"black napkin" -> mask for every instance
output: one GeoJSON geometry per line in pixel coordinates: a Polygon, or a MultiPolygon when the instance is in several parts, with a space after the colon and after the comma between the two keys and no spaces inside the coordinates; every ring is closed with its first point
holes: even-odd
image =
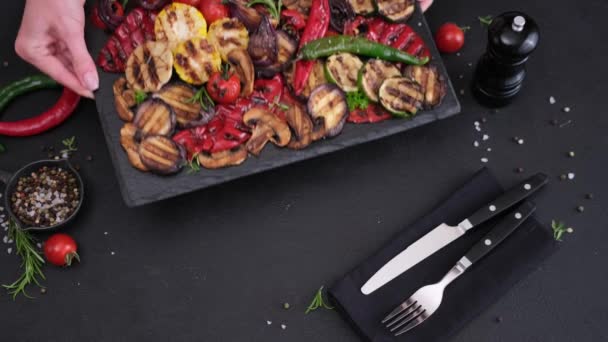
{"type": "Polygon", "coordinates": [[[328,292],[337,309],[353,326],[364,340],[377,342],[400,341],[444,341],[497,300],[510,288],[530,272],[536,269],[541,261],[555,250],[556,246],[549,230],[531,217],[495,249],[473,266],[446,288],[441,306],[427,321],[405,334],[394,338],[379,322],[399,304],[422,286],[437,282],[468,250],[471,246],[485,235],[500,218],[477,227],[368,296],[362,294],[360,288],[379,268],[412,243],[442,222],[454,225],[501,194],[503,190],[494,177],[487,169],[481,169],[473,178],[427,215],[399,233],[374,255],[351,271],[333,285],[328,292]]]}

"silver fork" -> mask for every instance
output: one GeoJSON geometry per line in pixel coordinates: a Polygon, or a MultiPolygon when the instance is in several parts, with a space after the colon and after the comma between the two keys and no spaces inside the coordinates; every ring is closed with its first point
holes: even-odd
{"type": "Polygon", "coordinates": [[[440,281],[434,284],[422,287],[385,317],[382,322],[396,337],[410,330],[426,320],[437,310],[442,301],[444,291],[446,287],[463,273],[473,264],[490,252],[490,251],[507,237],[529,217],[536,209],[534,205],[529,202],[525,202],[516,209],[498,224],[483,238],[472,247],[440,281]]]}

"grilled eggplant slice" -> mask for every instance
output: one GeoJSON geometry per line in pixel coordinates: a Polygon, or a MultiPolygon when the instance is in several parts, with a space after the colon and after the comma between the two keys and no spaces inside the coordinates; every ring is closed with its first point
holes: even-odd
{"type": "Polygon", "coordinates": [[[282,147],[287,145],[291,139],[291,132],[288,125],[274,114],[273,113],[259,107],[255,107],[247,111],[243,116],[243,122],[252,129],[252,134],[246,145],[249,152],[257,157],[268,141],[278,146],[282,147]]]}
{"type": "MultiPolygon", "coordinates": [[[[306,84],[302,92],[302,96],[309,97],[312,91],[319,86],[328,83],[325,73],[325,68],[323,62],[319,60],[316,60],[313,67],[306,84]]],[[[294,65],[295,68],[295,62],[294,65]]]]}
{"type": "Polygon", "coordinates": [[[213,73],[219,71],[221,67],[221,60],[215,47],[204,38],[196,37],[181,43],[175,50],[174,66],[177,73],[181,79],[190,84],[200,85],[208,81],[208,80],[213,73]]]}
{"type": "Polygon", "coordinates": [[[298,150],[307,147],[312,141],[312,135],[313,123],[304,106],[298,103],[294,103],[286,113],[286,120],[291,130],[291,140],[287,146],[288,148],[298,150]]]}
{"type": "Polygon", "coordinates": [[[113,85],[113,91],[115,102],[115,107],[117,111],[118,115],[123,121],[128,122],[132,122],[134,115],[132,109],[136,104],[135,96],[135,92],[129,88],[127,81],[124,77],[121,77],[115,81],[113,85]]]}
{"type": "Polygon", "coordinates": [[[359,87],[371,101],[378,102],[378,91],[383,81],[389,78],[401,76],[401,73],[398,67],[393,63],[377,59],[370,59],[365,64],[358,76],[359,87]]]}
{"type": "MultiPolygon", "coordinates": [[[[175,114],[178,127],[183,128],[199,124],[204,124],[203,117],[203,110],[199,102],[200,101],[193,101],[196,92],[195,89],[185,84],[176,82],[166,85],[157,93],[152,97],[160,99],[172,108],[175,114]]],[[[209,119],[212,117],[206,114],[205,118],[209,119]]]]}
{"type": "MultiPolygon", "coordinates": [[[[333,137],[337,135],[342,131],[345,122],[349,114],[345,93],[335,85],[331,84],[325,84],[314,89],[309,98],[307,104],[308,110],[313,120],[314,126],[322,127],[323,137],[333,137]]],[[[313,133],[321,129],[313,127],[313,133]]],[[[318,134],[313,134],[313,138],[319,138],[318,134]]]]}
{"type": "Polygon", "coordinates": [[[198,154],[198,160],[200,164],[204,167],[208,169],[217,169],[232,166],[238,165],[242,163],[246,160],[248,153],[247,149],[243,145],[239,145],[231,149],[213,153],[210,153],[203,151],[198,154]]]}
{"type": "Polygon", "coordinates": [[[348,53],[341,53],[330,56],[327,60],[325,66],[326,78],[331,82],[337,85],[341,89],[346,92],[356,91],[358,88],[357,81],[359,72],[363,66],[363,62],[355,55],[348,53]]]}
{"type": "Polygon", "coordinates": [[[242,49],[233,49],[228,55],[228,62],[233,70],[237,73],[241,81],[241,95],[245,97],[250,96],[254,89],[255,74],[254,73],[254,66],[252,61],[249,55],[246,50],[242,49]]]}
{"type": "Polygon", "coordinates": [[[276,33],[277,40],[278,54],[276,63],[267,67],[255,67],[256,75],[261,78],[272,78],[278,73],[287,69],[290,65],[297,51],[298,47],[297,42],[286,32],[282,30],[277,30],[276,33]]]}
{"type": "Polygon", "coordinates": [[[157,91],[165,84],[169,81],[172,75],[173,56],[167,44],[162,42],[149,41],[136,48],[128,59],[125,74],[127,81],[132,89],[147,92],[153,92],[157,91]]]}
{"type": "Polygon", "coordinates": [[[133,122],[143,136],[156,135],[168,136],[172,134],[174,130],[176,121],[175,114],[172,108],[160,99],[149,99],[141,104],[138,108],[135,118],[133,122]]]}
{"type": "Polygon", "coordinates": [[[244,24],[239,20],[235,18],[223,18],[225,19],[220,19],[214,22],[210,25],[208,36],[209,41],[216,49],[219,53],[222,60],[226,62],[228,61],[228,54],[235,49],[242,49],[247,50],[249,42],[249,34],[244,24]]]}
{"type": "Polygon", "coordinates": [[[155,20],[155,24],[154,28],[156,40],[166,42],[172,50],[182,42],[195,37],[205,37],[207,33],[207,26],[204,16],[194,7],[179,3],[172,3],[164,8],[158,15],[155,20]]]}
{"type": "Polygon", "coordinates": [[[125,125],[121,128],[120,133],[120,142],[127,155],[127,157],[132,166],[137,169],[145,172],[149,170],[143,163],[139,155],[139,130],[134,124],[130,123],[125,123],[125,125]]]}
{"type": "Polygon", "coordinates": [[[142,163],[152,172],[164,175],[172,174],[178,172],[183,166],[185,159],[185,150],[171,139],[164,136],[149,136],[142,140],[139,146],[139,153],[142,163]]]}
{"type": "Polygon", "coordinates": [[[376,10],[376,8],[373,0],[348,0],[353,10],[356,14],[365,16],[374,13],[376,10]]]}
{"type": "Polygon", "coordinates": [[[379,90],[379,98],[381,105],[395,116],[400,117],[406,117],[416,114],[418,110],[422,108],[424,99],[424,95],[422,91],[422,87],[416,82],[406,77],[397,77],[393,78],[389,78],[383,82],[379,90]]]}
{"type": "Polygon", "coordinates": [[[395,22],[406,22],[413,14],[415,10],[415,0],[376,0],[377,5],[379,14],[380,14],[389,20],[395,22]]]}
{"type": "Polygon", "coordinates": [[[444,77],[439,72],[436,66],[432,65],[428,65],[424,66],[408,66],[405,71],[405,77],[408,77],[414,80],[421,85],[424,96],[424,107],[428,109],[432,108],[440,104],[446,93],[446,83],[444,77]]]}

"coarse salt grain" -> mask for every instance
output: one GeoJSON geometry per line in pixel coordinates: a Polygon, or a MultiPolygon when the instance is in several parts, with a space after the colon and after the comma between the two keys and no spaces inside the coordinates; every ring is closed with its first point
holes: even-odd
{"type": "Polygon", "coordinates": [[[524,140],[522,139],[520,139],[516,142],[520,145],[524,144],[524,140]]]}
{"type": "Polygon", "coordinates": [[[556,99],[552,96],[549,97],[549,102],[550,104],[554,104],[556,103],[556,99]]]}
{"type": "Polygon", "coordinates": [[[484,158],[486,157],[482,158],[481,159],[482,164],[483,163],[487,163],[488,162],[488,158],[484,158]]]}
{"type": "Polygon", "coordinates": [[[479,146],[479,142],[478,141],[474,141],[473,144],[474,147],[478,147],[479,146]]]}
{"type": "Polygon", "coordinates": [[[12,253],[12,249],[10,246],[7,250],[7,253],[10,254],[12,253]]]}
{"type": "Polygon", "coordinates": [[[571,172],[567,174],[567,176],[569,180],[573,180],[575,178],[575,174],[571,172]]]}
{"type": "Polygon", "coordinates": [[[493,151],[492,150],[492,148],[488,147],[487,150],[489,152],[493,151]]]}
{"type": "Polygon", "coordinates": [[[115,255],[115,252],[113,251],[112,250],[110,254],[112,255],[115,255]]]}
{"type": "Polygon", "coordinates": [[[476,131],[481,132],[481,127],[480,126],[476,126],[475,129],[476,131]]]}
{"type": "Polygon", "coordinates": [[[486,141],[490,138],[489,135],[485,134],[484,134],[482,138],[483,141],[486,141]]]}
{"type": "Polygon", "coordinates": [[[281,324],[281,328],[284,330],[285,330],[287,326],[285,324],[281,324]]]}
{"type": "Polygon", "coordinates": [[[267,325],[271,325],[272,323],[273,322],[268,320],[266,321],[267,325]]]}
{"type": "Polygon", "coordinates": [[[3,242],[6,243],[8,243],[8,236],[4,236],[3,238],[3,242]]]}
{"type": "Polygon", "coordinates": [[[567,113],[571,111],[571,108],[569,107],[565,107],[564,106],[563,111],[567,113]]]}

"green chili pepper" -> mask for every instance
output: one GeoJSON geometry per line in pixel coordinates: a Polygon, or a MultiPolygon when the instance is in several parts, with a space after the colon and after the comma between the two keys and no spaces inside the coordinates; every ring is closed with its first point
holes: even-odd
{"type": "Polygon", "coordinates": [[[41,74],[28,77],[10,84],[0,89],[0,112],[15,98],[23,94],[34,90],[58,87],[59,85],[56,81],[49,77],[41,74]]]}
{"type": "Polygon", "coordinates": [[[336,36],[330,36],[312,41],[303,46],[299,53],[299,58],[310,60],[329,56],[338,53],[347,52],[362,56],[380,59],[393,62],[400,62],[415,65],[425,65],[429,60],[428,56],[420,59],[405,52],[383,44],[371,41],[365,38],[341,35],[336,36]]]}

